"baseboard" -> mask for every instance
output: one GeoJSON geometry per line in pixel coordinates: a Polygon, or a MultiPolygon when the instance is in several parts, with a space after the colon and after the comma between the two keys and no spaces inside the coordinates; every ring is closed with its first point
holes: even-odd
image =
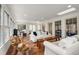
{"type": "Polygon", "coordinates": [[[5,55],[10,45],[10,40],[8,40],[0,49],[0,55],[5,55]]]}

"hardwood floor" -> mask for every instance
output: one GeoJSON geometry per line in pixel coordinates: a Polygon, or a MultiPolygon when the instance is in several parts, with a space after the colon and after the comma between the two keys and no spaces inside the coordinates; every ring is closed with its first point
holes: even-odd
{"type": "Polygon", "coordinates": [[[44,41],[51,41],[51,42],[54,42],[57,41],[57,39],[59,39],[59,37],[48,37],[48,38],[44,38],[44,39],[42,39],[34,43],[34,42],[30,41],[29,38],[21,38],[21,40],[18,37],[14,37],[15,40],[12,41],[15,41],[15,44],[14,45],[10,45],[10,46],[7,52],[6,55],[44,55],[44,50],[45,50],[43,43],[44,41]],[[23,43],[24,45],[23,47],[21,47],[21,50],[17,49],[18,46],[17,46],[17,43],[16,42],[19,42],[18,44],[20,43],[23,43]],[[27,47],[29,48],[27,49],[27,47]],[[20,41],[20,42],[19,41],[20,41]],[[24,50],[25,49],[25,50],[24,50]]]}
{"type": "Polygon", "coordinates": [[[10,46],[6,54],[7,55],[16,55],[18,51],[17,52],[16,48],[11,45],[10,46]]]}
{"type": "MultiPolygon", "coordinates": [[[[28,50],[24,53],[26,54],[22,54],[20,51],[19,53],[17,49],[16,46],[12,46],[11,44],[6,54],[7,55],[44,55],[44,51],[43,48],[39,48],[37,45],[37,43],[31,43],[36,45],[32,47],[34,48],[30,49],[32,50],[28,50]]],[[[30,41],[29,42],[30,44],[30,41]]]]}
{"type": "MultiPolygon", "coordinates": [[[[30,55],[43,55],[44,53],[45,52],[40,49],[36,47],[33,47],[35,48],[30,51],[28,51],[30,52],[25,54],[28,55],[26,54],[30,55]]],[[[24,55],[22,53],[18,52],[16,48],[11,46],[10,46],[6,54],[7,55],[24,55]]]]}

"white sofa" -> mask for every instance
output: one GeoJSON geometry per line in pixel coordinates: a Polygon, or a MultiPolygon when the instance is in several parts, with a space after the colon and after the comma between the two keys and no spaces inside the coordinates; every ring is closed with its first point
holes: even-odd
{"type": "Polygon", "coordinates": [[[50,34],[48,35],[45,33],[38,33],[37,31],[37,36],[33,35],[33,32],[31,32],[30,36],[30,40],[34,42],[35,42],[39,39],[46,38],[46,37],[50,37],[51,35],[50,34]]]}
{"type": "Polygon", "coordinates": [[[53,43],[46,41],[44,43],[45,49],[44,54],[47,55],[79,55],[79,36],[74,36],[72,37],[68,37],[64,39],[60,39],[62,40],[55,42],[51,42],[53,43]]]}

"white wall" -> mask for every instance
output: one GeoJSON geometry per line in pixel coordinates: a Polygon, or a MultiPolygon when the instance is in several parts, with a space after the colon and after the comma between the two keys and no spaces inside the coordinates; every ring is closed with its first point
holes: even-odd
{"type": "Polygon", "coordinates": [[[62,38],[64,38],[66,34],[65,30],[66,32],[66,19],[77,17],[77,25],[78,35],[79,33],[79,12],[74,12],[76,13],[73,13],[62,16],[50,19],[51,20],[45,22],[52,22],[52,34],[54,37],[55,33],[55,21],[61,20],[61,24],[62,32],[62,38]]]}
{"type": "Polygon", "coordinates": [[[45,27],[45,31],[46,31],[50,30],[48,28],[48,23],[43,23],[43,24],[45,27]]]}

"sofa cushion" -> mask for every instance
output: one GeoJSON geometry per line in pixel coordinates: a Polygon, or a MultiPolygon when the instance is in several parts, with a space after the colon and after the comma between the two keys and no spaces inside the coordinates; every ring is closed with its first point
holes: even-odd
{"type": "Polygon", "coordinates": [[[79,35],[77,35],[73,36],[77,38],[77,41],[79,41],[79,35]]]}
{"type": "Polygon", "coordinates": [[[36,36],[32,35],[30,35],[30,40],[34,42],[38,41],[37,40],[36,36]]]}
{"type": "Polygon", "coordinates": [[[71,46],[73,45],[71,44],[75,44],[73,43],[77,42],[77,38],[73,37],[69,37],[65,38],[61,40],[60,41],[58,45],[59,46],[63,48],[67,48],[71,46]]]}
{"type": "Polygon", "coordinates": [[[58,46],[47,41],[44,41],[45,49],[47,48],[52,52],[56,54],[66,54],[66,50],[62,48],[61,48],[58,46]]]}

